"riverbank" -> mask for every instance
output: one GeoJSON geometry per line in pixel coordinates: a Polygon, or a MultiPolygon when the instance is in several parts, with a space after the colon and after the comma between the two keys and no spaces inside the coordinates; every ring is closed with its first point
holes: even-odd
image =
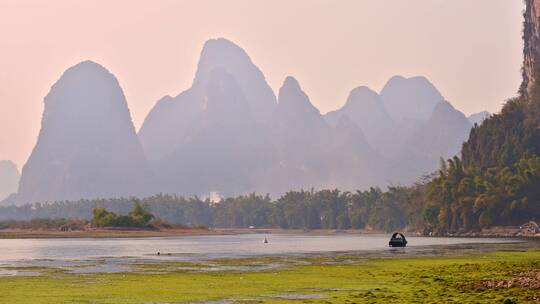
{"type": "MultiPolygon", "coordinates": [[[[367,229],[335,230],[331,229],[318,229],[314,230],[296,229],[262,228],[214,228],[210,229],[202,227],[200,228],[193,228],[184,227],[180,228],[145,229],[105,228],[93,228],[81,230],[66,231],[62,231],[58,229],[0,229],[0,239],[28,239],[33,238],[37,239],[58,238],[136,238],[159,237],[184,236],[217,235],[254,234],[304,235],[320,236],[339,235],[376,235],[389,234],[382,231],[367,229]]],[[[491,238],[527,238],[540,239],[540,234],[529,233],[525,233],[517,227],[495,227],[490,229],[486,229],[476,232],[469,232],[441,235],[439,237],[491,238]]],[[[406,236],[426,236],[416,232],[407,232],[406,236]]]]}
{"type": "Polygon", "coordinates": [[[173,228],[169,229],[152,230],[134,229],[92,229],[69,231],[61,231],[57,229],[42,229],[38,230],[28,229],[6,229],[0,230],[0,239],[37,239],[60,238],[135,238],[158,237],[185,236],[214,235],[223,234],[221,232],[204,228],[173,228]]]}
{"type": "Polygon", "coordinates": [[[332,230],[326,229],[314,230],[261,228],[254,229],[244,228],[215,228],[211,229],[205,228],[169,228],[152,230],[144,229],[125,229],[91,228],[91,229],[67,231],[62,231],[58,229],[0,229],[0,239],[25,239],[34,238],[38,239],[57,238],[136,238],[159,237],[184,236],[215,235],[256,234],[273,234],[296,235],[318,235],[322,236],[331,235],[360,235],[384,234],[383,232],[371,230],[332,230]]]}
{"type": "Polygon", "coordinates": [[[504,226],[496,226],[498,227],[485,228],[478,231],[471,231],[445,235],[445,236],[470,237],[517,237],[536,238],[540,238],[540,232],[534,230],[526,229],[522,227],[504,226]]]}
{"type": "Polygon", "coordinates": [[[99,304],[112,303],[287,303],[294,301],[305,303],[524,303],[540,302],[538,290],[540,283],[540,251],[533,247],[509,244],[484,251],[453,251],[451,255],[417,257],[397,254],[381,257],[350,254],[333,254],[305,257],[270,257],[210,260],[205,262],[181,262],[137,263],[137,272],[103,273],[73,273],[61,268],[41,267],[18,268],[13,270],[28,271],[28,276],[0,277],[0,303],[95,303],[99,304]]]}

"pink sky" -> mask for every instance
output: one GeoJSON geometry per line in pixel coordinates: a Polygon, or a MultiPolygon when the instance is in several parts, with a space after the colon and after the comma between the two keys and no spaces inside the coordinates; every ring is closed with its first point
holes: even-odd
{"type": "Polygon", "coordinates": [[[340,107],[353,87],[365,84],[379,91],[387,79],[396,74],[407,76],[423,75],[429,78],[452,104],[467,114],[483,110],[498,111],[506,98],[514,96],[520,83],[522,2],[518,0],[298,0],[211,0],[143,1],[139,0],[95,1],[60,0],[51,1],[0,0],[0,159],[12,159],[20,166],[24,164],[37,138],[43,106],[43,98],[65,69],[83,60],[90,59],[107,67],[118,79],[125,92],[137,130],[157,99],[167,94],[174,95],[189,87],[193,78],[200,50],[205,40],[217,37],[226,37],[243,47],[265,74],[270,85],[277,90],[287,75],[295,76],[316,106],[324,113],[340,107]]]}

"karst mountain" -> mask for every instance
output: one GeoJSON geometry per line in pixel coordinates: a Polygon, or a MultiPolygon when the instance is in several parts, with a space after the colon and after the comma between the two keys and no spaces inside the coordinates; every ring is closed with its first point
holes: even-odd
{"type": "Polygon", "coordinates": [[[84,61],[66,70],[44,99],[44,108],[40,133],[30,157],[23,168],[18,193],[9,199],[16,203],[47,202],[87,198],[114,197],[145,194],[143,190],[144,180],[149,173],[143,151],[133,125],[124,94],[116,78],[102,66],[90,61],[84,61]]]}
{"type": "Polygon", "coordinates": [[[192,85],[176,96],[165,96],[155,103],[137,134],[132,123],[126,99],[116,78],[102,66],[88,60],[68,69],[53,86],[46,97],[41,129],[36,145],[23,169],[18,193],[10,197],[5,203],[26,203],[167,193],[188,196],[215,193],[225,196],[254,192],[279,195],[289,190],[314,188],[365,189],[373,186],[384,187],[390,184],[410,184],[420,175],[436,169],[440,158],[448,158],[458,153],[472,126],[482,120],[483,116],[467,117],[449,103],[430,81],[423,77],[393,76],[379,93],[363,85],[353,89],[340,108],[325,114],[320,113],[301,86],[301,81],[291,76],[285,78],[276,96],[262,72],[243,49],[228,39],[210,39],[204,44],[192,85]]]}

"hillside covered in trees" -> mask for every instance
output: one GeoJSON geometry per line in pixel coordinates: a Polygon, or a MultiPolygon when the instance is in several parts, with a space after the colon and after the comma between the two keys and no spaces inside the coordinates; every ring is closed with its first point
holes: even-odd
{"type": "Polygon", "coordinates": [[[456,157],[443,164],[436,177],[428,183],[424,197],[424,210],[431,210],[431,216],[426,219],[429,226],[436,230],[444,232],[467,231],[497,225],[518,225],[528,220],[540,219],[540,51],[540,0],[527,0],[524,15],[524,27],[523,31],[524,47],[523,80],[518,96],[507,101],[500,113],[491,116],[480,125],[475,125],[471,131],[469,139],[463,144],[461,159],[456,157]]]}

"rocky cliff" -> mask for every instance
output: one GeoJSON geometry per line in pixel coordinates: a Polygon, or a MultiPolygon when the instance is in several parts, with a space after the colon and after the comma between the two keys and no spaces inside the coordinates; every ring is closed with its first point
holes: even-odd
{"type": "Polygon", "coordinates": [[[524,59],[522,69],[522,83],[519,89],[519,96],[506,102],[500,112],[483,121],[482,125],[476,127],[471,131],[469,139],[463,146],[462,153],[462,160],[466,167],[475,167],[484,169],[494,167],[510,167],[525,157],[535,154],[540,154],[540,14],[540,0],[525,0],[526,8],[524,13],[523,36],[524,47],[523,52],[524,59]]]}
{"type": "Polygon", "coordinates": [[[523,31],[524,49],[523,76],[523,81],[519,92],[529,101],[536,100],[540,97],[540,91],[538,86],[540,71],[540,0],[526,0],[526,9],[524,15],[524,26],[523,31]]]}
{"type": "Polygon", "coordinates": [[[90,61],[86,61],[69,68],[53,86],[44,101],[45,106],[38,140],[27,163],[23,167],[19,191],[13,199],[15,203],[26,203],[94,198],[114,197],[143,194],[141,188],[146,168],[146,163],[142,149],[137,137],[123,92],[114,76],[102,66],[90,61]]]}

